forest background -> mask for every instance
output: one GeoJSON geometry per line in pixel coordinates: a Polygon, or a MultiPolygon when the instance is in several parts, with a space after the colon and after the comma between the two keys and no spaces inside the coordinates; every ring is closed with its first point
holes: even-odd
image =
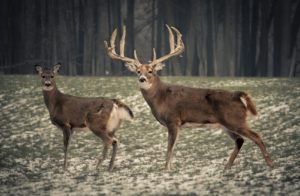
{"type": "Polygon", "coordinates": [[[162,75],[213,76],[243,76],[294,77],[300,75],[300,0],[294,0],[136,0],[17,0],[0,0],[0,74],[28,74],[33,73],[33,64],[40,64],[48,66],[58,62],[63,64],[61,73],[65,75],[112,75],[116,76],[131,75],[121,62],[111,61],[106,54],[103,41],[108,40],[113,30],[118,28],[118,39],[120,38],[123,24],[127,26],[127,33],[125,49],[126,56],[133,57],[133,52],[136,48],[140,62],[148,63],[152,56],[152,48],[156,48],[158,57],[169,53],[168,34],[165,24],[176,27],[183,35],[183,40],[185,44],[185,52],[180,56],[166,62],[166,68],[162,71],[162,75]]]}

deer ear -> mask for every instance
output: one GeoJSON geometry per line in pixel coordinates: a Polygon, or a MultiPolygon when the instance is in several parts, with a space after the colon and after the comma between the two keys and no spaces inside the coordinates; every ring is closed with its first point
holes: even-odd
{"type": "Polygon", "coordinates": [[[59,70],[61,65],[62,64],[58,63],[54,65],[53,68],[53,73],[57,73],[59,70]]]}
{"type": "Polygon", "coordinates": [[[35,65],[35,70],[39,73],[37,74],[42,74],[43,70],[42,66],[39,65],[35,65]]]}
{"type": "Polygon", "coordinates": [[[153,66],[153,70],[156,72],[162,70],[165,66],[165,64],[161,63],[159,63],[153,66]]]}
{"type": "Polygon", "coordinates": [[[136,72],[136,67],[137,69],[136,65],[128,63],[125,63],[125,65],[129,71],[134,72],[136,72]]]}

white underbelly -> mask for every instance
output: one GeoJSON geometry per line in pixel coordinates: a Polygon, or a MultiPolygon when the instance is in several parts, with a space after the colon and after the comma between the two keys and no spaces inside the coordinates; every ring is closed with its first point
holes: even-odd
{"type": "Polygon", "coordinates": [[[75,132],[90,131],[91,130],[87,127],[83,127],[81,128],[73,128],[72,130],[75,132]]]}
{"type": "Polygon", "coordinates": [[[220,124],[216,123],[203,124],[201,123],[185,123],[180,127],[183,128],[221,128],[222,126],[220,124]]]}

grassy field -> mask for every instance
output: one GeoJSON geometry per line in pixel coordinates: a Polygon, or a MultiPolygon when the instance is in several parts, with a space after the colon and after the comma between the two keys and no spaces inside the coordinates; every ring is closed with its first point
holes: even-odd
{"type": "Polygon", "coordinates": [[[262,135],[265,144],[275,164],[274,169],[270,170],[265,163],[258,147],[250,141],[246,141],[231,170],[223,170],[228,158],[234,147],[233,141],[220,129],[199,128],[195,129],[182,129],[175,150],[172,171],[164,171],[165,156],[167,143],[167,131],[153,117],[138,88],[136,78],[132,77],[57,77],[57,84],[60,90],[69,94],[81,96],[102,96],[120,99],[132,108],[136,118],[133,123],[124,123],[117,133],[120,144],[113,173],[107,171],[108,159],[99,170],[95,170],[97,159],[102,151],[102,140],[98,138],[91,132],[76,132],[71,141],[69,155],[69,168],[67,172],[63,172],[63,147],[62,132],[52,125],[49,119],[49,115],[43,101],[39,77],[31,75],[23,76],[0,76],[0,195],[113,195],[117,194],[128,195],[186,194],[197,195],[238,195],[242,194],[253,195],[300,195],[300,79],[250,78],[211,78],[189,77],[162,77],[164,81],[196,87],[245,91],[251,95],[256,102],[259,115],[256,119],[249,119],[252,128],[262,135]]]}

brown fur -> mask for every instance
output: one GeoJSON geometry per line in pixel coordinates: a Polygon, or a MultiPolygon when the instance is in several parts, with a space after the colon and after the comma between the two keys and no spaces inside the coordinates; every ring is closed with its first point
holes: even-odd
{"type": "Polygon", "coordinates": [[[118,100],[100,97],[96,98],[78,97],[62,93],[58,90],[54,79],[55,69],[49,70],[44,70],[40,66],[36,66],[42,78],[42,84],[43,88],[51,88],[51,90],[43,90],[44,101],[46,105],[50,115],[51,122],[63,131],[64,139],[64,151],[65,155],[64,164],[64,170],[67,166],[67,152],[69,144],[69,141],[74,130],[80,128],[89,128],[92,132],[103,140],[105,146],[103,152],[103,157],[99,161],[97,167],[106,157],[108,146],[113,146],[113,151],[109,167],[109,170],[112,170],[116,154],[117,146],[117,140],[114,134],[123,119],[119,119],[119,122],[114,123],[116,127],[109,127],[108,125],[114,104],[119,108],[123,108],[127,111],[129,116],[133,119],[133,114],[128,106],[118,100]]]}
{"type": "Polygon", "coordinates": [[[170,47],[170,53],[157,59],[155,49],[153,49],[153,60],[148,64],[141,64],[137,58],[136,53],[134,59],[130,58],[124,56],[125,28],[124,28],[122,38],[120,42],[120,47],[121,55],[117,54],[115,50],[115,40],[117,32],[116,29],[113,33],[110,40],[111,46],[105,41],[105,45],[108,55],[113,59],[119,60],[123,61],[128,69],[138,75],[139,84],[144,98],[150,107],[153,115],[160,123],[168,129],[168,143],[167,152],[166,169],[170,169],[173,150],[181,127],[187,124],[209,124],[216,123],[222,125],[227,133],[235,142],[236,146],[228,161],[225,168],[231,167],[244,141],[243,137],[247,137],[256,143],[259,147],[268,166],[272,167],[273,164],[259,135],[248,127],[246,119],[248,110],[255,115],[257,114],[255,106],[248,95],[244,92],[237,91],[233,92],[222,90],[218,90],[193,88],[177,85],[166,84],[161,81],[157,75],[157,71],[161,70],[164,66],[163,62],[172,57],[181,54],[184,50],[184,46],[181,33],[176,28],[166,25],[169,33],[170,47]],[[172,31],[176,31],[176,45],[172,31]],[[241,99],[245,100],[245,104],[241,99]]]}
{"type": "Polygon", "coordinates": [[[240,97],[246,98],[245,99],[247,103],[247,108],[253,115],[257,115],[257,111],[254,103],[251,99],[246,93],[242,92],[241,91],[240,97]]]}
{"type": "Polygon", "coordinates": [[[205,89],[197,88],[193,88],[177,85],[172,85],[163,83],[156,74],[154,70],[149,72],[150,68],[143,64],[138,70],[139,75],[143,75],[146,76],[148,82],[152,84],[150,89],[141,89],[144,98],[150,107],[153,114],[160,123],[168,128],[169,135],[166,168],[170,170],[174,145],[177,139],[179,129],[186,124],[212,124],[216,123],[222,125],[231,137],[236,143],[236,147],[229,160],[225,168],[230,168],[240,149],[244,141],[242,137],[246,137],[252,140],[259,146],[268,165],[271,167],[274,166],[259,135],[253,131],[248,127],[246,118],[248,110],[255,115],[257,114],[255,106],[250,97],[244,92],[237,91],[233,92],[222,90],[205,89]],[[240,98],[244,97],[247,103],[247,108],[240,98]]]}

